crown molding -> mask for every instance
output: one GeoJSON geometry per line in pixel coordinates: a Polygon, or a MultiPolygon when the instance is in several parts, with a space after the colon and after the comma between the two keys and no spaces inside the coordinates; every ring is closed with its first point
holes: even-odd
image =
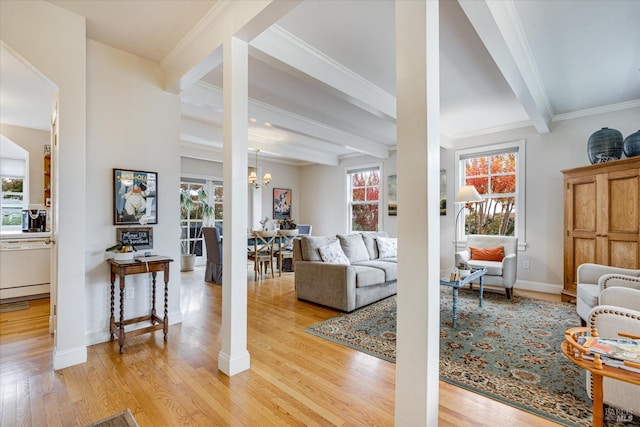
{"type": "Polygon", "coordinates": [[[601,114],[623,110],[636,108],[640,108],[640,99],[630,101],[587,109],[554,115],[552,118],[552,122],[568,120],[584,117],[601,114]]]}

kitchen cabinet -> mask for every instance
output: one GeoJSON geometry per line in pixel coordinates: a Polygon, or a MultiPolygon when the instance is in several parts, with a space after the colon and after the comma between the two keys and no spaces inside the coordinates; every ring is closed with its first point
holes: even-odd
{"type": "Polygon", "coordinates": [[[618,267],[636,269],[640,268],[640,193],[640,156],[561,171],[564,176],[564,282],[562,294],[562,301],[574,301],[576,296],[576,270],[581,263],[594,263],[618,267]]]}

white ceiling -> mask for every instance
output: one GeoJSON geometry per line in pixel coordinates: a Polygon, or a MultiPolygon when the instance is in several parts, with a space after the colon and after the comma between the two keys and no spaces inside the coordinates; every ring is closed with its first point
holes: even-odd
{"type": "MultiPolygon", "coordinates": [[[[441,128],[444,141],[498,130],[533,125],[541,133],[553,131],[553,121],[640,105],[640,0],[547,1],[529,0],[490,2],[475,0],[445,0],[440,4],[441,128]]],[[[393,1],[350,1],[306,0],[250,43],[249,77],[250,113],[250,146],[295,165],[308,162],[335,164],[343,157],[362,152],[383,159],[395,145],[395,38],[393,1]]],[[[150,1],[55,0],[50,2],[87,17],[87,37],[161,64],[216,1],[150,1]]],[[[219,66],[183,92],[183,146],[217,152],[221,148],[222,96],[222,72],[219,66]]],[[[1,121],[20,122],[5,101],[19,86],[5,83],[5,75],[13,64],[2,49],[0,60],[2,98],[1,121]]],[[[20,114],[28,116],[32,122],[36,115],[23,110],[20,114]]],[[[50,117],[41,118],[46,128],[50,117]]],[[[21,88],[18,96],[28,99],[21,88]]]]}

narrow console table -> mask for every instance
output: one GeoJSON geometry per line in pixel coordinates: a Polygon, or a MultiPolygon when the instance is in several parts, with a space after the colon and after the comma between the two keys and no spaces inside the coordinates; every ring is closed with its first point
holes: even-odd
{"type": "Polygon", "coordinates": [[[159,256],[153,256],[124,261],[109,259],[110,269],[111,296],[110,309],[110,341],[114,341],[114,335],[118,334],[119,352],[123,354],[123,348],[126,336],[134,336],[162,329],[164,333],[164,340],[167,341],[168,327],[168,298],[169,264],[173,260],[167,257],[159,256]],[[149,315],[142,316],[124,320],[125,277],[130,274],[152,273],[152,289],[151,311],[149,315]],[[155,302],[156,298],[156,272],[164,272],[164,317],[160,318],[156,314],[155,302]],[[119,322],[115,321],[114,313],[115,281],[116,275],[119,279],[120,299],[120,305],[119,322]],[[125,332],[124,326],[150,320],[151,326],[125,332]]]}

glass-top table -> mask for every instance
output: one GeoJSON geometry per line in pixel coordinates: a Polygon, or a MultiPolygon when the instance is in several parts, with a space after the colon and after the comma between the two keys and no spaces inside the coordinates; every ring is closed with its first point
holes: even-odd
{"type": "Polygon", "coordinates": [[[479,306],[482,307],[483,297],[483,280],[487,270],[486,268],[476,269],[471,270],[471,273],[464,277],[459,278],[456,280],[452,280],[452,274],[458,269],[450,268],[449,269],[441,270],[440,275],[440,285],[452,287],[453,291],[453,311],[452,315],[453,319],[453,327],[456,328],[458,297],[458,290],[476,279],[479,279],[479,306]]]}

